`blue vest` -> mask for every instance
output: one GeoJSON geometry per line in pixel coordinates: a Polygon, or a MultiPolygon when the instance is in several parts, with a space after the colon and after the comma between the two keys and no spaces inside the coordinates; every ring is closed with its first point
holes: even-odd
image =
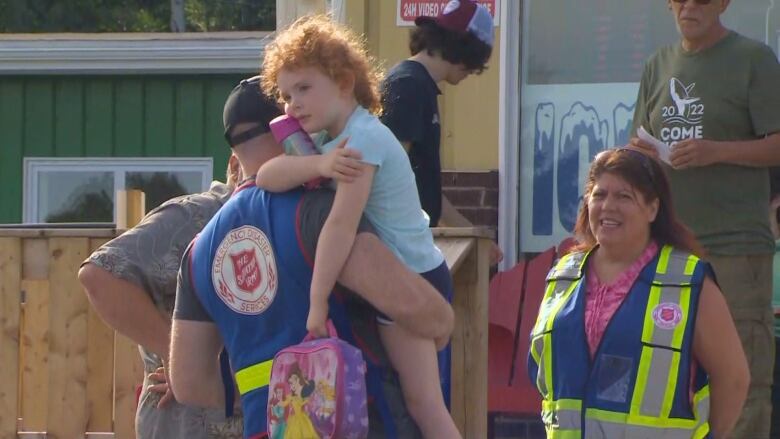
{"type": "Polygon", "coordinates": [[[209,222],[195,241],[191,252],[190,271],[197,296],[218,327],[230,359],[233,371],[251,370],[249,381],[254,380],[259,385],[247,390],[242,384],[247,378],[237,374],[244,418],[244,434],[249,437],[266,431],[266,407],[268,395],[268,376],[261,376],[264,372],[270,375],[270,361],[279,350],[300,342],[306,334],[306,314],[308,309],[311,270],[298,244],[295,219],[302,192],[271,194],[255,188],[247,188],[237,192],[209,222]],[[251,366],[266,365],[267,370],[261,366],[250,370],[251,366]]]}
{"type": "Polygon", "coordinates": [[[589,439],[662,437],[670,439],[709,438],[709,388],[706,372],[699,367],[693,379],[694,397],[690,398],[692,347],[698,301],[708,266],[693,255],[664,246],[656,257],[645,266],[627,296],[610,321],[594,356],[590,358],[586,337],[584,316],[586,285],[583,269],[588,254],[575,253],[564,256],[548,274],[546,291],[532,335],[528,364],[529,375],[542,395],[542,415],[548,438],[589,439]]]}
{"type": "MultiPolygon", "coordinates": [[[[306,259],[298,234],[298,211],[303,191],[273,194],[251,186],[239,189],[206,226],[193,244],[190,257],[192,284],[200,301],[218,327],[226,348],[239,390],[244,418],[244,437],[251,437],[266,432],[268,388],[272,359],[279,350],[302,341],[305,335],[312,270],[311,262],[306,259]]],[[[371,420],[381,419],[383,433],[388,439],[398,437],[394,414],[397,410],[385,399],[384,382],[390,372],[384,369],[367,342],[358,339],[347,316],[346,297],[333,293],[330,301],[329,315],[341,338],[362,349],[367,363],[367,390],[370,401],[369,409],[375,413],[371,420]]]]}

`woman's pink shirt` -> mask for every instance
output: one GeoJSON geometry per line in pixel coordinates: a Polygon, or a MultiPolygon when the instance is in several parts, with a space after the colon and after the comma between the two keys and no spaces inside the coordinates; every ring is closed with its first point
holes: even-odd
{"type": "Polygon", "coordinates": [[[587,272],[585,319],[585,329],[590,355],[593,357],[609,322],[627,295],[644,266],[652,260],[658,250],[658,246],[655,241],[651,241],[640,256],[621,274],[610,284],[604,284],[599,279],[593,264],[589,264],[587,272]]]}

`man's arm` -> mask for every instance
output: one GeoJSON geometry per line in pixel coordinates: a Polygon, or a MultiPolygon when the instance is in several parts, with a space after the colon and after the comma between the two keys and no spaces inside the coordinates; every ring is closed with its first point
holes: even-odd
{"type": "Polygon", "coordinates": [[[346,263],[339,276],[339,284],[355,292],[398,324],[419,336],[439,340],[449,339],[454,326],[454,313],[451,307],[436,289],[418,274],[412,272],[398,260],[395,256],[381,241],[377,236],[371,233],[358,233],[346,263]]]}
{"type": "Polygon", "coordinates": [[[196,206],[192,204],[185,205],[177,202],[167,203],[151,212],[137,226],[102,246],[92,254],[79,271],[78,276],[94,309],[107,324],[129,338],[162,358],[167,358],[170,341],[170,311],[165,312],[173,303],[181,249],[191,240],[200,227],[194,218],[195,208],[202,215],[210,215],[219,208],[216,200],[203,198],[196,206]]]}
{"type": "Polygon", "coordinates": [[[78,277],[92,305],[98,314],[108,325],[137,343],[145,347],[162,358],[167,358],[170,339],[170,320],[156,308],[149,295],[139,286],[131,282],[119,278],[107,271],[91,263],[87,263],[79,270],[78,277]]]}
{"type": "MultiPolygon", "coordinates": [[[[396,258],[396,257],[375,234],[369,222],[363,217],[346,261],[337,279],[340,285],[354,292],[402,326],[420,336],[431,339],[449,337],[454,321],[454,315],[450,306],[437,290],[418,274],[412,272],[396,258]]],[[[301,242],[305,251],[310,257],[316,253],[320,233],[329,216],[334,198],[333,191],[321,189],[307,192],[304,197],[299,220],[301,242]]]]}
{"type": "Polygon", "coordinates": [[[209,322],[174,319],[173,321],[170,351],[170,383],[177,401],[183,404],[203,407],[220,408],[224,407],[225,394],[220,372],[220,366],[218,356],[222,348],[222,342],[216,325],[209,322]]]}
{"type": "Polygon", "coordinates": [[[220,368],[218,356],[223,344],[218,329],[198,298],[191,282],[190,269],[190,256],[194,243],[191,243],[184,253],[178,276],[172,331],[170,370],[171,385],[177,400],[185,404],[208,407],[223,407],[225,395],[220,373],[220,368]]]}

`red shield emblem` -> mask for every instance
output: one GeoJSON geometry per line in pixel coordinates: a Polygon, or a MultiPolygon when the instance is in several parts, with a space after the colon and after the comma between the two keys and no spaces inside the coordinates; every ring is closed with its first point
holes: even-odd
{"type": "Polygon", "coordinates": [[[249,249],[235,254],[230,254],[230,256],[233,266],[237,286],[242,290],[251,293],[260,285],[262,278],[261,272],[254,249],[249,249]]]}
{"type": "Polygon", "coordinates": [[[652,313],[652,317],[657,327],[668,330],[675,328],[681,321],[683,316],[682,314],[682,310],[678,304],[666,302],[668,303],[661,303],[655,307],[652,313]]]}

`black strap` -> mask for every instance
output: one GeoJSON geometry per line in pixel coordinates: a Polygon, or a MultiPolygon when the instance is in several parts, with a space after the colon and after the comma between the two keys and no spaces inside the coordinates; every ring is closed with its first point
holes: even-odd
{"type": "Polygon", "coordinates": [[[259,124],[247,130],[237,134],[231,136],[226,133],[226,138],[228,142],[231,147],[241,144],[245,142],[261,135],[269,132],[269,128],[265,125],[259,124]]]}
{"type": "Polygon", "coordinates": [[[234,382],[227,351],[223,348],[219,356],[221,374],[225,396],[225,416],[228,418],[233,416],[234,412],[235,389],[234,382]]]}

